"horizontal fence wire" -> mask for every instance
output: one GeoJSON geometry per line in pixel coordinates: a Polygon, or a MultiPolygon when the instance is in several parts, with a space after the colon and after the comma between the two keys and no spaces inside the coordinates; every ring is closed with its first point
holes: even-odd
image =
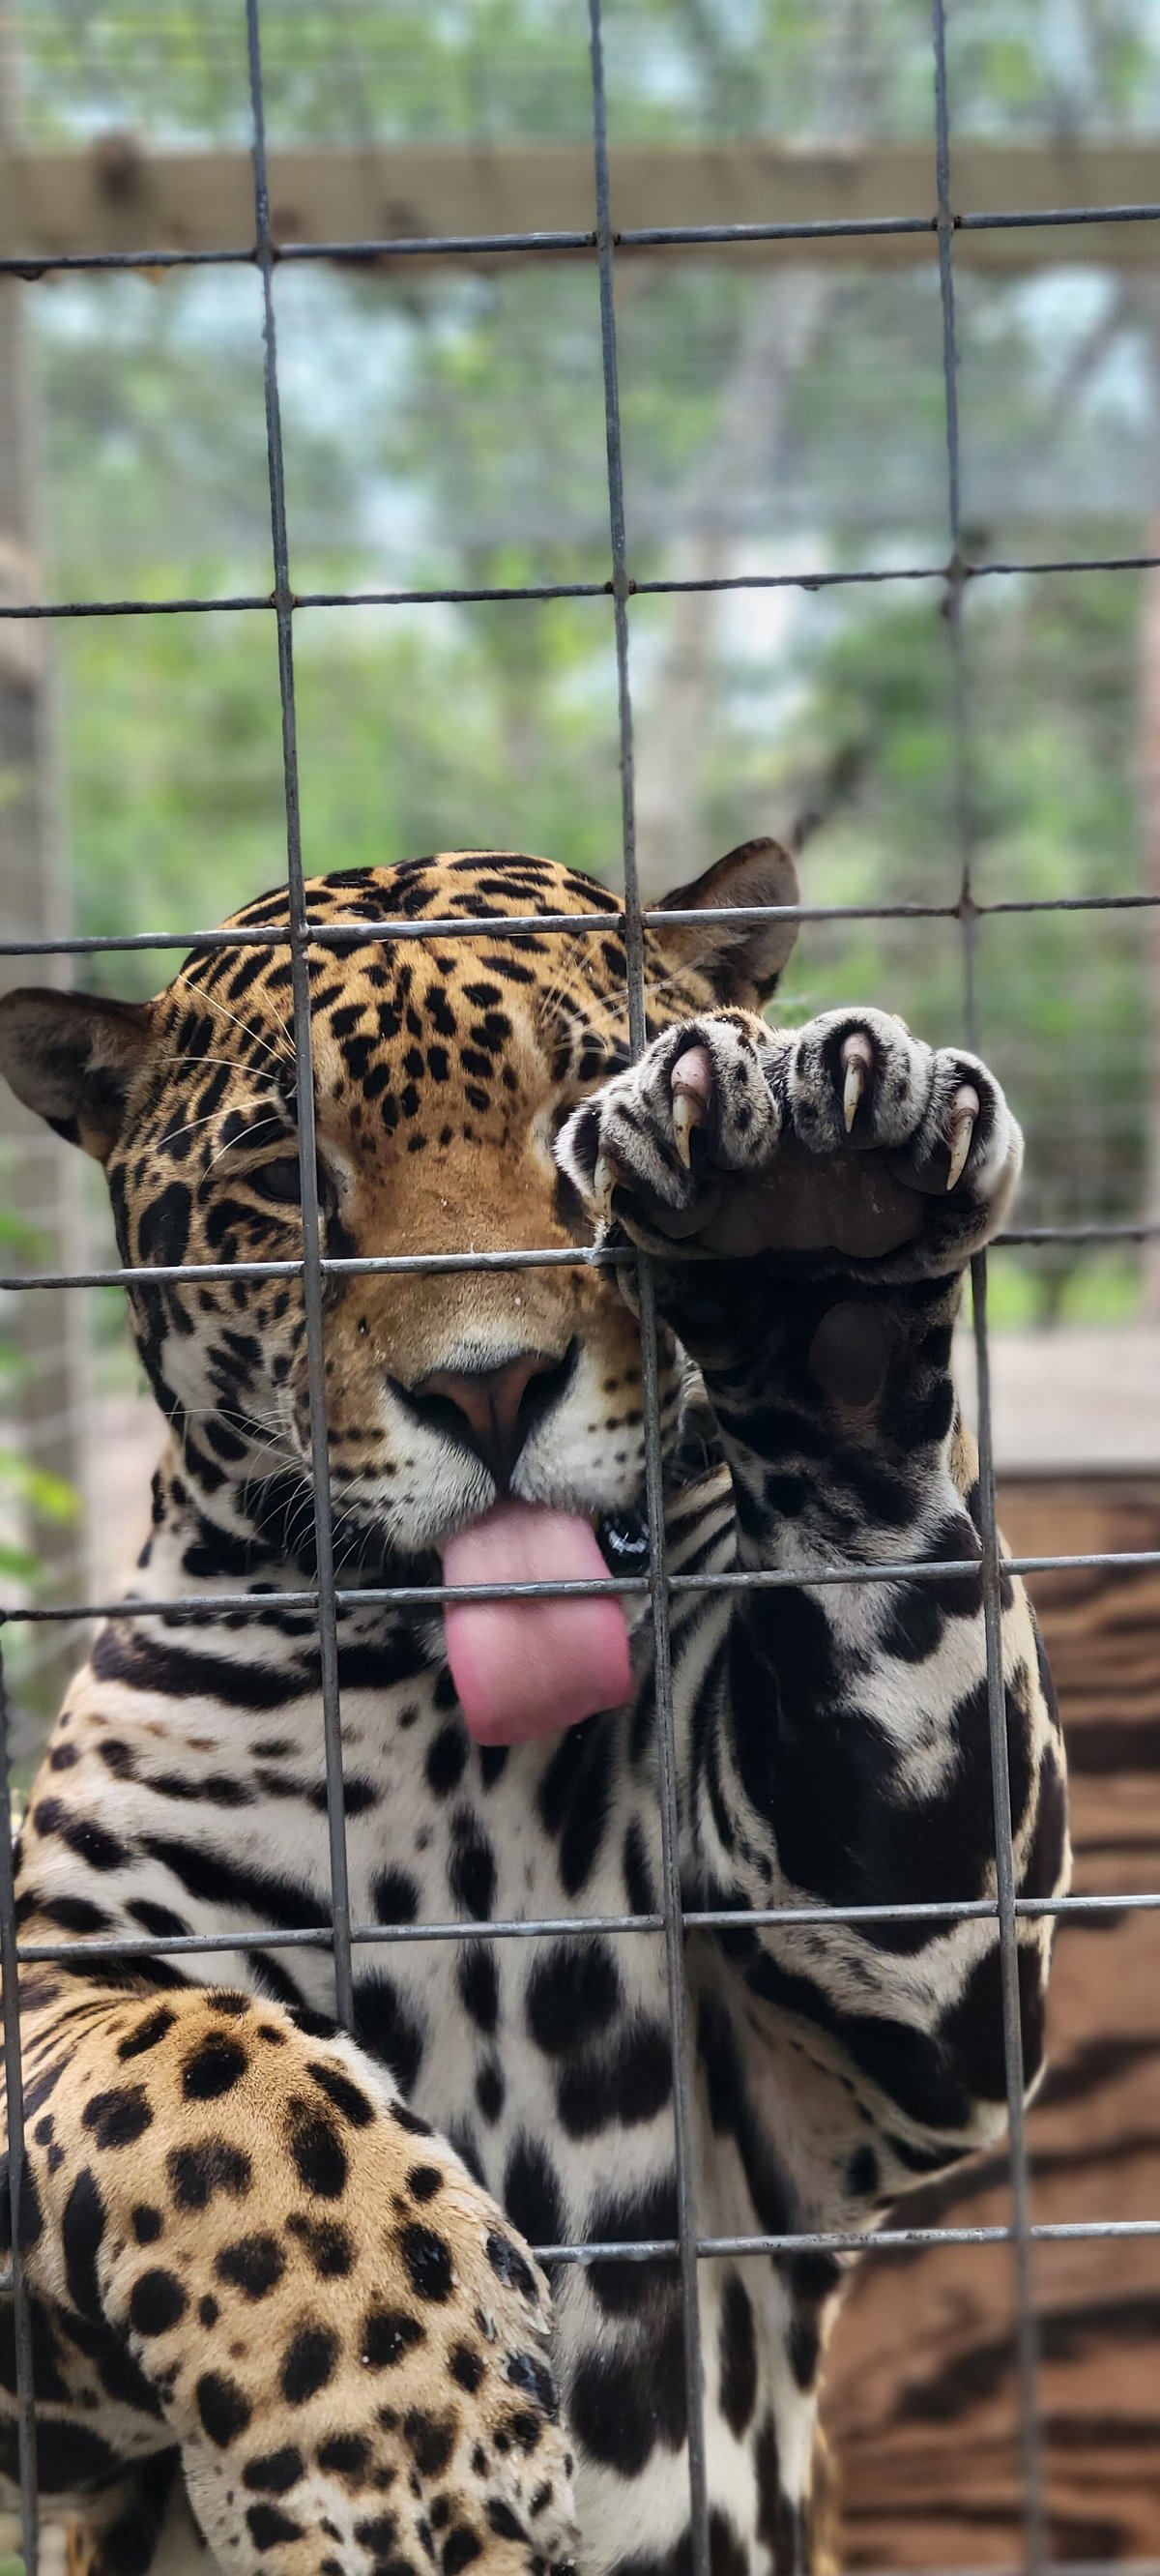
{"type": "MultiPolygon", "coordinates": [[[[985,900],[975,894],[969,788],[970,736],[961,611],[967,589],[978,580],[1160,569],[1157,553],[968,561],[959,524],[953,242],[961,233],[1160,223],[1160,202],[974,213],[953,208],[943,0],[933,0],[937,212],[933,215],[617,229],[611,210],[600,0],[589,0],[596,224],[577,230],[295,243],[273,239],[268,193],[259,0],[244,0],[253,132],[255,240],[208,251],[178,249],[4,256],[0,276],[32,283],[58,273],[252,266],[260,277],[273,589],[215,597],[4,602],[2,621],[270,612],[275,623],[282,729],[289,921],[236,929],[0,940],[0,958],[286,948],[291,959],[303,1195],[303,1257],[290,1261],[25,1272],[0,1278],[0,1291],[301,1279],[306,1322],[317,1583],[290,1589],[64,1605],[0,1603],[0,1628],[109,1618],[193,1623],[226,1610],[258,1620],[272,1607],[317,1614],[331,1890],[327,1925],[282,1923],[177,1936],[17,1942],[7,1824],[8,1701],[0,1695],[0,1931],[15,2254],[0,2286],[14,2296],[24,2557],[35,2576],[37,2517],[28,2297],[16,2225],[23,2140],[16,1987],[18,1965],[317,1950],[333,1960],[337,2019],[350,2025],[354,1947],[608,1937],[664,1940],[673,2056],[677,2226],[675,2237],[540,2245],[540,2258],[560,2265],[668,2261],[680,2267],[685,2335],[693,2576],[710,2571],[697,2270],[703,2260],[819,2252],[893,2254],[940,2246],[1010,2246],[1016,2258],[1026,2576],[1049,2564],[1038,2415],[1036,2336],[1029,2249],[1038,2244],[1160,2239],[1160,2219],[1035,2222],[1019,2068],[1016,1925],[1025,1919],[1096,1920],[1160,1910],[1160,1891],[1023,1898],[1014,1893],[998,1621],[1002,1575],[1154,1570],[1160,1549],[1001,1557],[995,1528],[985,1267],[974,1274],[984,1520],[982,1561],[840,1565],[810,1575],[812,1586],[963,1580],[979,1585],[985,1608],[995,1811],[996,1893],[990,1898],[856,1906],[788,1905],[736,1910],[681,1905],[667,1612],[673,1596],[797,1584],[796,1571],[673,1573],[665,1566],[651,1265],[635,1252],[589,1248],[328,1258],[322,1251],[312,1125],[309,951],[405,940],[605,935],[623,917],[633,1053],[644,1043],[645,931],[770,919],[769,908],[650,909],[641,903],[635,866],[628,602],[637,597],[932,582],[944,586],[955,681],[961,886],[954,902],[776,907],[791,921],[951,920],[962,930],[970,1027],[978,923],[994,915],[1150,911],[1158,891],[985,900]],[[937,564],[651,579],[631,575],[624,522],[613,268],[618,255],[797,244],[925,236],[940,271],[951,554],[937,564]],[[280,422],[274,278],[281,265],[480,257],[594,257],[600,291],[612,573],[606,579],[472,588],[296,590],[291,583],[280,422]],[[419,921],[311,921],[299,816],[292,619],[306,608],[527,603],[570,598],[611,602],[616,653],[624,847],[625,913],[494,915],[419,921]],[[341,1611],[573,1595],[647,1600],[656,1630],[659,1793],[664,1866],[661,1907],[649,1913],[378,1925],[353,1922],[347,1875],[337,1645],[341,1611]],[[641,1315],[648,1500],[647,1571],[585,1583],[339,1585],[334,1567],[323,1376],[323,1288],[330,1279],[583,1265],[636,1270],[641,1315]],[[750,1928],[926,1923],[936,1928],[976,1919],[997,1924],[1002,1965],[1014,2204],[1011,2224],[717,2236],[698,2231],[691,2184],[693,2125],[685,2028],[685,1937],[750,1928]]],[[[1151,1240],[1159,1218],[1004,1229],[998,1246],[1151,1240]]]]}
{"type": "MultiPolygon", "coordinates": [[[[893,582],[984,582],[992,576],[1049,572],[1156,572],[1158,554],[1051,554],[984,564],[860,564],[833,572],[694,572],[668,580],[631,580],[625,594],[640,601],[682,597],[692,590],[869,590],[893,582]]],[[[293,590],[290,608],[480,608],[527,600],[611,600],[611,582],[511,582],[468,590],[456,584],[439,590],[293,590]]],[[[38,618],[168,618],[273,611],[273,595],[267,590],[237,590],[203,598],[132,598],[128,600],[2,600],[0,620],[27,626],[38,618]]]]}
{"type": "MultiPolygon", "coordinates": [[[[330,1949],[332,1936],[329,1926],[270,1926],[254,1932],[228,1925],[211,1933],[125,1936],[79,1934],[64,1941],[38,1940],[17,1945],[20,1965],[71,1962],[77,1959],[144,1959],[266,1949],[330,1949]]],[[[1000,1901],[996,1898],[828,1906],[792,1905],[730,1909],[682,1907],[680,1921],[684,1931],[862,1925],[921,1922],[949,1924],[971,1920],[998,1921],[1000,1901]]],[[[420,1945],[429,1942],[588,1937],[598,1933],[648,1936],[666,1930],[664,1914],[600,1916],[519,1917],[481,1922],[461,1921],[352,1925],[350,1937],[353,1946],[420,1945]]],[[[1130,1894],[1059,1895],[1012,1899],[1012,1916],[1027,1920],[1089,1916],[1104,1919],[1160,1909],[1160,1890],[1130,1894]]]]}
{"type": "MultiPolygon", "coordinates": [[[[955,581],[963,586],[987,578],[1154,570],[1160,566],[1160,555],[1140,553],[889,566],[633,579],[626,583],[626,596],[642,598],[705,593],[793,590],[810,593],[842,588],[955,581]]],[[[394,606],[443,606],[546,602],[569,599],[612,599],[610,581],[574,581],[502,586],[293,591],[289,603],[294,610],[394,606]]],[[[0,603],[0,622],[28,623],[37,621],[273,611],[275,603],[271,593],[231,594],[0,603]]]]}
{"type": "MultiPolygon", "coordinates": [[[[244,1593],[175,1595],[156,1601],[128,1595],[105,1603],[0,1603],[0,1624],[44,1624],[101,1620],[193,1622],[226,1614],[260,1620],[271,1611],[318,1609],[318,1589],[255,1588],[244,1593]]],[[[566,1579],[459,1586],[436,1583],[388,1586],[335,1587],[334,1598],[339,1608],[394,1608],[526,1599],[650,1597],[655,1584],[652,1574],[609,1576],[605,1578],[566,1579]]],[[[980,1560],[967,1558],[823,1567],[809,1572],[810,1589],[901,1583],[980,1582],[980,1560]]],[[[1006,1575],[1087,1571],[1146,1571],[1160,1566],[1160,1549],[1128,1549],[1052,1555],[1002,1555],[1001,1570],[1006,1575]]],[[[795,1569],[757,1568],[664,1574],[664,1586],[669,1593],[721,1593],[801,1587],[802,1575],[795,1569]]]]}
{"type": "Polygon", "coordinates": [[[1114,205],[897,215],[641,227],[573,228],[334,239],[315,242],[273,241],[268,229],[252,242],[209,248],[143,248],[136,250],[8,253],[0,258],[0,274],[31,284],[57,272],[152,270],[328,261],[357,264],[387,260],[564,255],[596,252],[655,251],[667,248],[721,249],[762,242],[809,245],[818,241],[926,237],[936,257],[943,229],[971,232],[1050,229],[1160,222],[1160,203],[1133,201],[1114,205]]]}
{"type": "MultiPolygon", "coordinates": [[[[706,2235],[692,2240],[696,2262],[726,2259],[784,2257],[820,2253],[854,2256],[860,2258],[962,2246],[978,2247],[1011,2246],[1016,2232],[1011,2225],[1001,2222],[973,2227],[882,2228],[866,2234],[827,2230],[748,2235],[706,2235]]],[[[657,2238],[535,2242],[531,2249],[540,2262],[585,2268],[592,2264],[678,2262],[683,2250],[678,2238],[657,2238]]],[[[1028,2231],[1032,2242],[1046,2244],[1150,2242],[1160,2239],[1159,2220],[1036,2222],[1028,2231]]],[[[0,2295],[11,2287],[12,2274],[0,2274],[0,2295]]],[[[1123,2576],[1124,2562],[1116,2561],[1119,2576],[1123,2576]]],[[[1062,2562],[1072,2576],[1072,2561],[1062,2562]]]]}
{"type": "MultiPolygon", "coordinates": [[[[851,922],[869,920],[976,920],[991,916],[1148,910],[1160,906],[1160,890],[1047,897],[964,898],[942,903],[811,904],[657,909],[641,912],[642,927],[661,931],[726,924],[734,928],[773,921],[851,922]]],[[[309,947],[344,952],[357,947],[414,940],[564,935],[573,938],[614,933],[622,916],[614,909],[590,914],[500,914],[415,921],[395,920],[309,922],[309,947]]],[[[63,935],[23,940],[9,935],[0,940],[0,958],[177,951],[189,954],[293,948],[285,923],[203,931],[63,935]]]]}
{"type": "MultiPolygon", "coordinates": [[[[619,1247],[535,1248],[474,1253],[445,1252],[393,1255],[319,1256],[321,1278],[469,1274],[561,1267],[632,1268],[636,1255],[619,1247]]],[[[202,1285],[247,1279],[254,1282],[303,1277],[303,1257],[239,1263],[125,1264],[67,1272],[27,1270],[0,1274],[0,1293],[25,1293],[39,1289],[105,1288],[162,1289],[185,1283],[202,1285]]],[[[1132,1220],[1111,1219],[1083,1224],[1000,1229],[992,1239],[992,1249],[1114,1241],[1145,1242],[1160,1234],[1160,1218],[1132,1220]]]]}
{"type": "MultiPolygon", "coordinates": [[[[1001,2222],[973,2227],[882,2228],[866,2234],[823,2230],[754,2235],[696,2236],[692,2250],[697,2263],[723,2259],[787,2257],[819,2253],[862,2258],[964,2246],[980,2248],[1012,2245],[1017,2231],[1001,2222]]],[[[684,2248],[675,2238],[619,2239],[581,2242],[536,2242],[531,2249],[541,2264],[585,2268],[594,2264],[679,2262],[684,2248]]],[[[1144,2243],[1160,2240],[1159,2220],[1036,2222],[1027,2232],[1035,2244],[1144,2243]]],[[[1123,2576],[1131,2561],[1097,2562],[1115,2568],[1117,2576],[1123,2576]]],[[[12,2275],[0,2273],[0,2295],[12,2287],[12,2275]]],[[[1059,2562],[1073,2576],[1073,2561],[1059,2562]]]]}
{"type": "MultiPolygon", "coordinates": [[[[879,587],[893,583],[938,585],[951,577],[965,585],[986,578],[1153,570],[1160,566],[1160,557],[1149,554],[965,562],[954,568],[944,563],[915,566],[864,566],[846,569],[633,579],[627,585],[627,596],[642,598],[704,593],[794,590],[810,593],[833,589],[879,587]]],[[[557,582],[502,586],[295,591],[290,602],[294,609],[479,605],[612,598],[611,582],[557,582]]],[[[25,622],[273,611],[274,601],[269,593],[231,594],[0,603],[0,622],[25,622]]]]}

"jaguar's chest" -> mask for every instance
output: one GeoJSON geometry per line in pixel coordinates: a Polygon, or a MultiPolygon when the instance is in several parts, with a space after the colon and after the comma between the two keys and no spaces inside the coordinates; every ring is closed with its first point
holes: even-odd
{"type": "MultiPolygon", "coordinates": [[[[634,1709],[591,1720],[551,1742],[499,1749],[472,1744],[441,1663],[413,1631],[361,1636],[353,1629],[340,1639],[343,1836],[352,1927],[356,2033],[441,2122],[502,2129],[508,2070],[519,2057],[519,2101],[582,2138],[595,2133],[576,2068],[603,2061],[630,2022],[658,2062],[665,1973],[657,1907],[661,1874],[653,1725],[634,1709]],[[622,1939],[568,1929],[577,1916],[601,1923],[646,1919],[649,1928],[622,1939]],[[532,1937],[530,1923],[561,1927],[532,1937]]],[[[90,1851],[60,1840],[47,1813],[39,1866],[47,1897],[90,1883],[104,1913],[136,1938],[238,1933],[211,1964],[213,1974],[334,2012],[335,1986],[330,1938],[332,1857],[321,1695],[302,1683],[310,1648],[290,1639],[278,1688],[268,1639],[226,1657],[171,1631],[148,1639],[143,1622],[107,1630],[73,1690],[58,1749],[70,1806],[100,1820],[90,1851]]]]}

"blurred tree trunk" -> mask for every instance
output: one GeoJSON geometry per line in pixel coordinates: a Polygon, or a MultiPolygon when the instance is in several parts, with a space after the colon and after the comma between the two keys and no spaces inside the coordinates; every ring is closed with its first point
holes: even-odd
{"type": "MultiPolygon", "coordinates": [[[[722,401],[717,431],[700,459],[678,514],[690,533],[675,552],[672,578],[716,579],[731,570],[731,538],[751,522],[752,503],[776,478],[787,400],[795,378],[815,350],[841,286],[841,274],[787,266],[756,285],[722,401]]],[[[716,853],[706,850],[698,806],[716,697],[715,651],[721,594],[697,591],[673,595],[665,653],[647,718],[639,727],[636,764],[636,820],[641,887],[647,901],[698,873],[716,853]]],[[[869,37],[874,15],[866,0],[840,0],[821,36],[813,135],[848,140],[874,130],[883,75],[869,37]]],[[[697,0],[676,0],[676,11],[702,76],[703,102],[723,132],[732,130],[746,103],[748,71],[728,13],[697,0]]],[[[754,817],[753,830],[767,829],[767,817],[754,817]]]]}
{"type": "MultiPolygon", "coordinates": [[[[838,279],[795,268],[774,275],[757,285],[722,397],[717,430],[703,452],[675,515],[688,531],[673,551],[668,577],[702,582],[719,579],[734,568],[736,532],[747,525],[747,507],[775,473],[788,395],[796,375],[812,353],[838,287],[838,279]]],[[[668,627],[661,665],[639,732],[636,766],[636,817],[642,891],[649,900],[695,876],[716,853],[705,849],[700,793],[717,693],[715,660],[720,593],[697,590],[673,594],[666,604],[668,627]]]]}

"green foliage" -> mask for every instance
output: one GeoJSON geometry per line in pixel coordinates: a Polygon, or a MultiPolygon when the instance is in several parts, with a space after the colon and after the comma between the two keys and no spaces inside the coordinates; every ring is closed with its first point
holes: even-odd
{"type": "MultiPolygon", "coordinates": [[[[311,874],[340,866],[380,863],[429,846],[544,846],[573,865],[601,873],[620,847],[612,703],[606,657],[596,652],[596,629],[608,625],[606,603],[552,603],[522,610],[479,610],[446,632],[417,617],[388,623],[379,611],[319,612],[302,618],[295,666],[305,861],[311,874]],[[602,702],[593,708],[588,666],[606,664],[602,702]]],[[[77,626],[65,643],[76,878],[85,930],[111,934],[130,928],[207,928],[285,869],[285,809],[272,620],[175,617],[133,630],[128,639],[99,621],[77,626]]],[[[94,965],[106,989],[142,994],[154,988],[163,959],[114,957],[94,965]]]]}
{"type": "MultiPolygon", "coordinates": [[[[393,0],[264,0],[262,38],[268,124],[274,142],[367,143],[396,140],[588,140],[592,120],[586,13],[571,0],[442,0],[439,8],[393,0]]],[[[806,135],[827,129],[929,135],[931,110],[930,18],[916,0],[875,0],[875,7],[842,7],[839,0],[606,0],[603,12],[614,138],[632,141],[806,135]]],[[[93,125],[143,125],[173,143],[246,136],[248,94],[242,10],[234,0],[168,0],[144,17],[136,0],[41,0],[22,13],[27,121],[36,136],[57,139],[93,125]]],[[[1141,122],[1156,94],[1156,35],[1148,0],[1108,0],[1078,13],[1057,0],[977,0],[950,12],[948,39],[956,122],[1012,132],[1075,129],[1080,109],[1096,106],[1108,123],[1141,122]]]]}
{"type": "MultiPolygon", "coordinates": [[[[0,1207],[0,1250],[31,1262],[44,1256],[44,1236],[38,1229],[13,1210],[0,1207]]],[[[5,1344],[0,1338],[0,1366],[4,1365],[5,1344]]]]}
{"type": "MultiPolygon", "coordinates": [[[[34,1522],[38,1518],[64,1524],[76,1519],[82,1502],[73,1485],[17,1449],[0,1443],[0,1515],[18,1525],[24,1517],[34,1522]]],[[[33,1266],[51,1257],[42,1232],[13,1210],[0,1205],[0,1253],[16,1263],[33,1266]]],[[[15,1539],[0,1534],[0,1575],[34,1587],[41,1573],[36,1553],[15,1539]]],[[[21,1358],[0,1324],[0,1402],[10,1396],[20,1380],[21,1358]]]]}
{"type": "MultiPolygon", "coordinates": [[[[81,1508],[80,1497],[69,1482],[39,1466],[18,1450],[0,1446],[0,1506],[15,1504],[35,1515],[62,1524],[75,1520],[81,1508]]],[[[36,1554],[21,1545],[0,1539],[0,1573],[35,1585],[39,1570],[36,1554]]]]}

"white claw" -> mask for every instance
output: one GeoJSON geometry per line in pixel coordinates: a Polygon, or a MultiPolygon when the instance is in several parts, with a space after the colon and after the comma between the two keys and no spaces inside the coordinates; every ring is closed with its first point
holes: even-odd
{"type": "Polygon", "coordinates": [[[873,1050],[869,1040],[860,1032],[854,1031],[844,1040],[840,1052],[840,1062],[844,1070],[843,1113],[845,1132],[850,1133],[874,1063],[873,1050]]]}
{"type": "Polygon", "coordinates": [[[686,1170],[691,1168],[691,1139],[693,1131],[705,1122],[712,1094],[713,1067],[707,1048],[696,1046],[684,1051],[672,1067],[670,1075],[671,1109],[674,1138],[679,1156],[686,1170]]]}
{"type": "Polygon", "coordinates": [[[691,1136],[696,1127],[702,1123],[703,1112],[699,1101],[687,1090],[674,1091],[672,1106],[672,1120],[674,1140],[680,1160],[686,1169],[691,1168],[691,1136]]]}
{"type": "Polygon", "coordinates": [[[973,1087],[964,1084],[954,1096],[948,1136],[949,1152],[947,1193],[953,1190],[962,1176],[968,1157],[980,1108],[979,1098],[973,1087]]]}

